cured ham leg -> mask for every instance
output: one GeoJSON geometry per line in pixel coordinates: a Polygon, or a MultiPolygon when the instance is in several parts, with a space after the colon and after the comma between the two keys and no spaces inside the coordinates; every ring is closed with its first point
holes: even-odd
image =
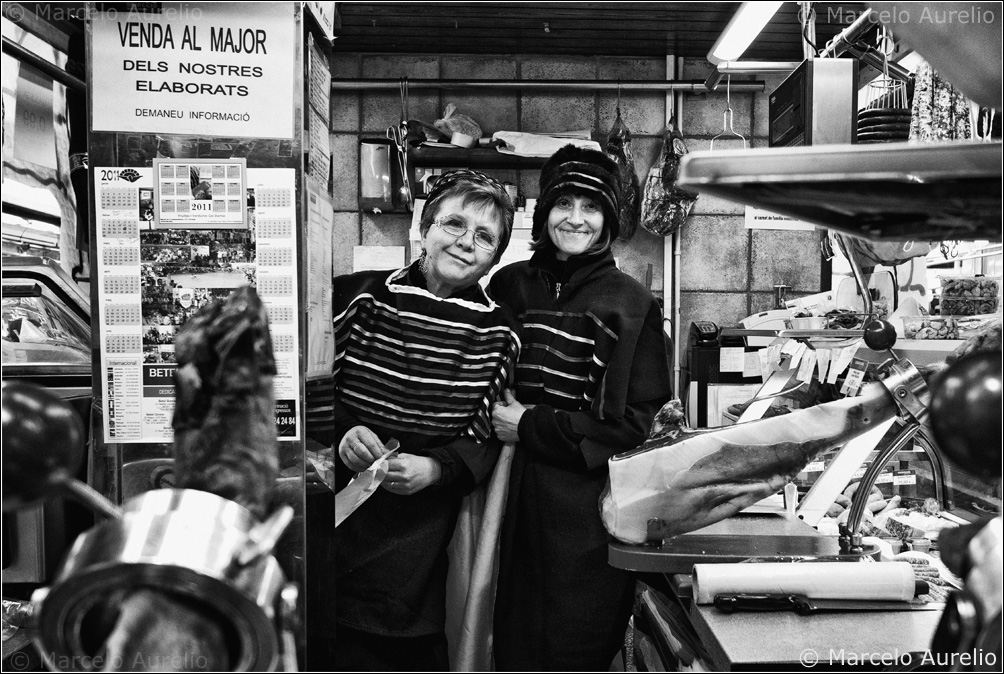
{"type": "Polygon", "coordinates": [[[897,406],[884,385],[876,383],[866,386],[859,397],[846,398],[784,415],[728,427],[685,431],[674,439],[653,439],[631,451],[609,459],[609,484],[600,504],[603,524],[613,537],[627,543],[653,542],[708,526],[731,516],[762,499],[777,492],[820,453],[843,444],[897,413],[897,406]]]}
{"type": "MultiPolygon", "coordinates": [[[[234,291],[225,301],[209,304],[186,323],[176,337],[176,406],[174,415],[176,487],[210,492],[241,504],[261,520],[267,513],[278,474],[279,459],[274,420],[273,376],[276,370],[265,308],[253,289],[246,287],[234,291]]],[[[140,589],[109,603],[112,625],[105,643],[105,671],[226,671],[230,666],[225,633],[218,616],[207,614],[205,607],[183,597],[152,589],[140,589]]]]}

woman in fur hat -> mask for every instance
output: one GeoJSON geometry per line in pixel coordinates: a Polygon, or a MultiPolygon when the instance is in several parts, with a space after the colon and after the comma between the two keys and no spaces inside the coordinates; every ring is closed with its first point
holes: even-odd
{"type": "Polygon", "coordinates": [[[601,152],[567,145],[550,157],[541,170],[540,193],[533,219],[533,258],[502,268],[490,282],[489,295],[512,309],[523,326],[522,349],[516,369],[516,387],[492,407],[492,424],[500,440],[517,443],[501,537],[500,566],[494,620],[494,653],[497,670],[606,671],[621,646],[634,598],[634,576],[607,563],[609,538],[601,522],[598,501],[607,481],[607,460],[615,454],[635,448],[645,440],[655,414],[671,396],[669,355],[659,303],[646,288],[616,268],[610,245],[618,236],[620,180],[616,164],[601,152]]]}

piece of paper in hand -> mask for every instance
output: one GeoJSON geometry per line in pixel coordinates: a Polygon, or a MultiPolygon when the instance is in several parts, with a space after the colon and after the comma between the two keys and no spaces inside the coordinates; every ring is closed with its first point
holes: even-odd
{"type": "Polygon", "coordinates": [[[335,527],[337,527],[367,500],[379,487],[386,476],[388,470],[387,463],[396,453],[400,446],[394,439],[384,446],[391,450],[375,461],[364,471],[358,474],[339,492],[335,496],[335,527]]]}

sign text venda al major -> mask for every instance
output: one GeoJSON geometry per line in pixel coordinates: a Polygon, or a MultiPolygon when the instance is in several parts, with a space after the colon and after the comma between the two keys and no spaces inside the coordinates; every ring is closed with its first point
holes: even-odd
{"type": "MultiPolygon", "coordinates": [[[[147,23],[127,22],[118,26],[121,47],[156,49],[182,49],[192,51],[204,51],[198,40],[197,26],[185,25],[178,47],[171,26],[147,23]]],[[[260,29],[238,29],[210,27],[209,47],[211,52],[267,54],[266,46],[267,32],[260,29]]],[[[243,85],[214,85],[205,83],[159,82],[148,80],[138,80],[135,84],[137,91],[220,95],[244,97],[248,95],[248,88],[243,85]]],[[[180,73],[235,77],[262,77],[262,68],[256,67],[197,63],[178,63],[180,73]]],[[[153,62],[127,59],[123,61],[123,71],[152,72],[168,72],[168,64],[164,61],[153,62]]]]}

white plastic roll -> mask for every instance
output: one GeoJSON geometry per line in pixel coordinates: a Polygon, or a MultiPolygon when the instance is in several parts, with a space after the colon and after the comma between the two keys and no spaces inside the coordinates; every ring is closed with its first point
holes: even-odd
{"type": "Polygon", "coordinates": [[[853,562],[804,563],[750,563],[696,564],[693,568],[693,592],[698,604],[711,604],[718,594],[795,594],[818,599],[884,600],[909,601],[915,597],[915,577],[912,566],[906,562],[879,562],[875,563],[853,562]]]}

